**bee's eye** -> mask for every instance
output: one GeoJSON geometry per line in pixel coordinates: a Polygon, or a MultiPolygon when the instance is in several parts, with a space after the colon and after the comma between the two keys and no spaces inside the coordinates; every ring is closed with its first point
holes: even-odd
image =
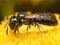
{"type": "Polygon", "coordinates": [[[15,18],[13,19],[11,20],[14,21],[17,19],[15,18]]]}

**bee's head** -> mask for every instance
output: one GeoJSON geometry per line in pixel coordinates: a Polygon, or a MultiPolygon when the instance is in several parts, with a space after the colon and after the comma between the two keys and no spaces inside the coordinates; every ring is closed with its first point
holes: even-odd
{"type": "Polygon", "coordinates": [[[16,16],[12,16],[10,19],[10,23],[11,22],[17,21],[16,16]]]}

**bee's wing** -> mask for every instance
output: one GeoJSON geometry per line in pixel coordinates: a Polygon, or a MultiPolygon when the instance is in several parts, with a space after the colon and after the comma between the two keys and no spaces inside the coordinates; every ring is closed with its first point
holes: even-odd
{"type": "Polygon", "coordinates": [[[24,18],[36,18],[40,16],[36,14],[32,14],[32,15],[25,16],[24,18]]]}

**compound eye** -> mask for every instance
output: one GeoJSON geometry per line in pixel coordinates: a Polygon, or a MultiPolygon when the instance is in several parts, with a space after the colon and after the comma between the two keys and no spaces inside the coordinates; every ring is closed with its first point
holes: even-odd
{"type": "Polygon", "coordinates": [[[11,20],[14,21],[17,19],[15,18],[13,19],[11,20]]]}
{"type": "Polygon", "coordinates": [[[12,16],[10,19],[10,22],[16,21],[16,16],[12,16]]]}

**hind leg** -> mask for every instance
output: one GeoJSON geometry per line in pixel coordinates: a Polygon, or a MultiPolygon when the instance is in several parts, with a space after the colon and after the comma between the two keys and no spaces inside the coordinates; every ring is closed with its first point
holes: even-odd
{"type": "Polygon", "coordinates": [[[38,23],[35,23],[35,27],[36,25],[42,36],[42,29],[40,28],[38,23]]]}

